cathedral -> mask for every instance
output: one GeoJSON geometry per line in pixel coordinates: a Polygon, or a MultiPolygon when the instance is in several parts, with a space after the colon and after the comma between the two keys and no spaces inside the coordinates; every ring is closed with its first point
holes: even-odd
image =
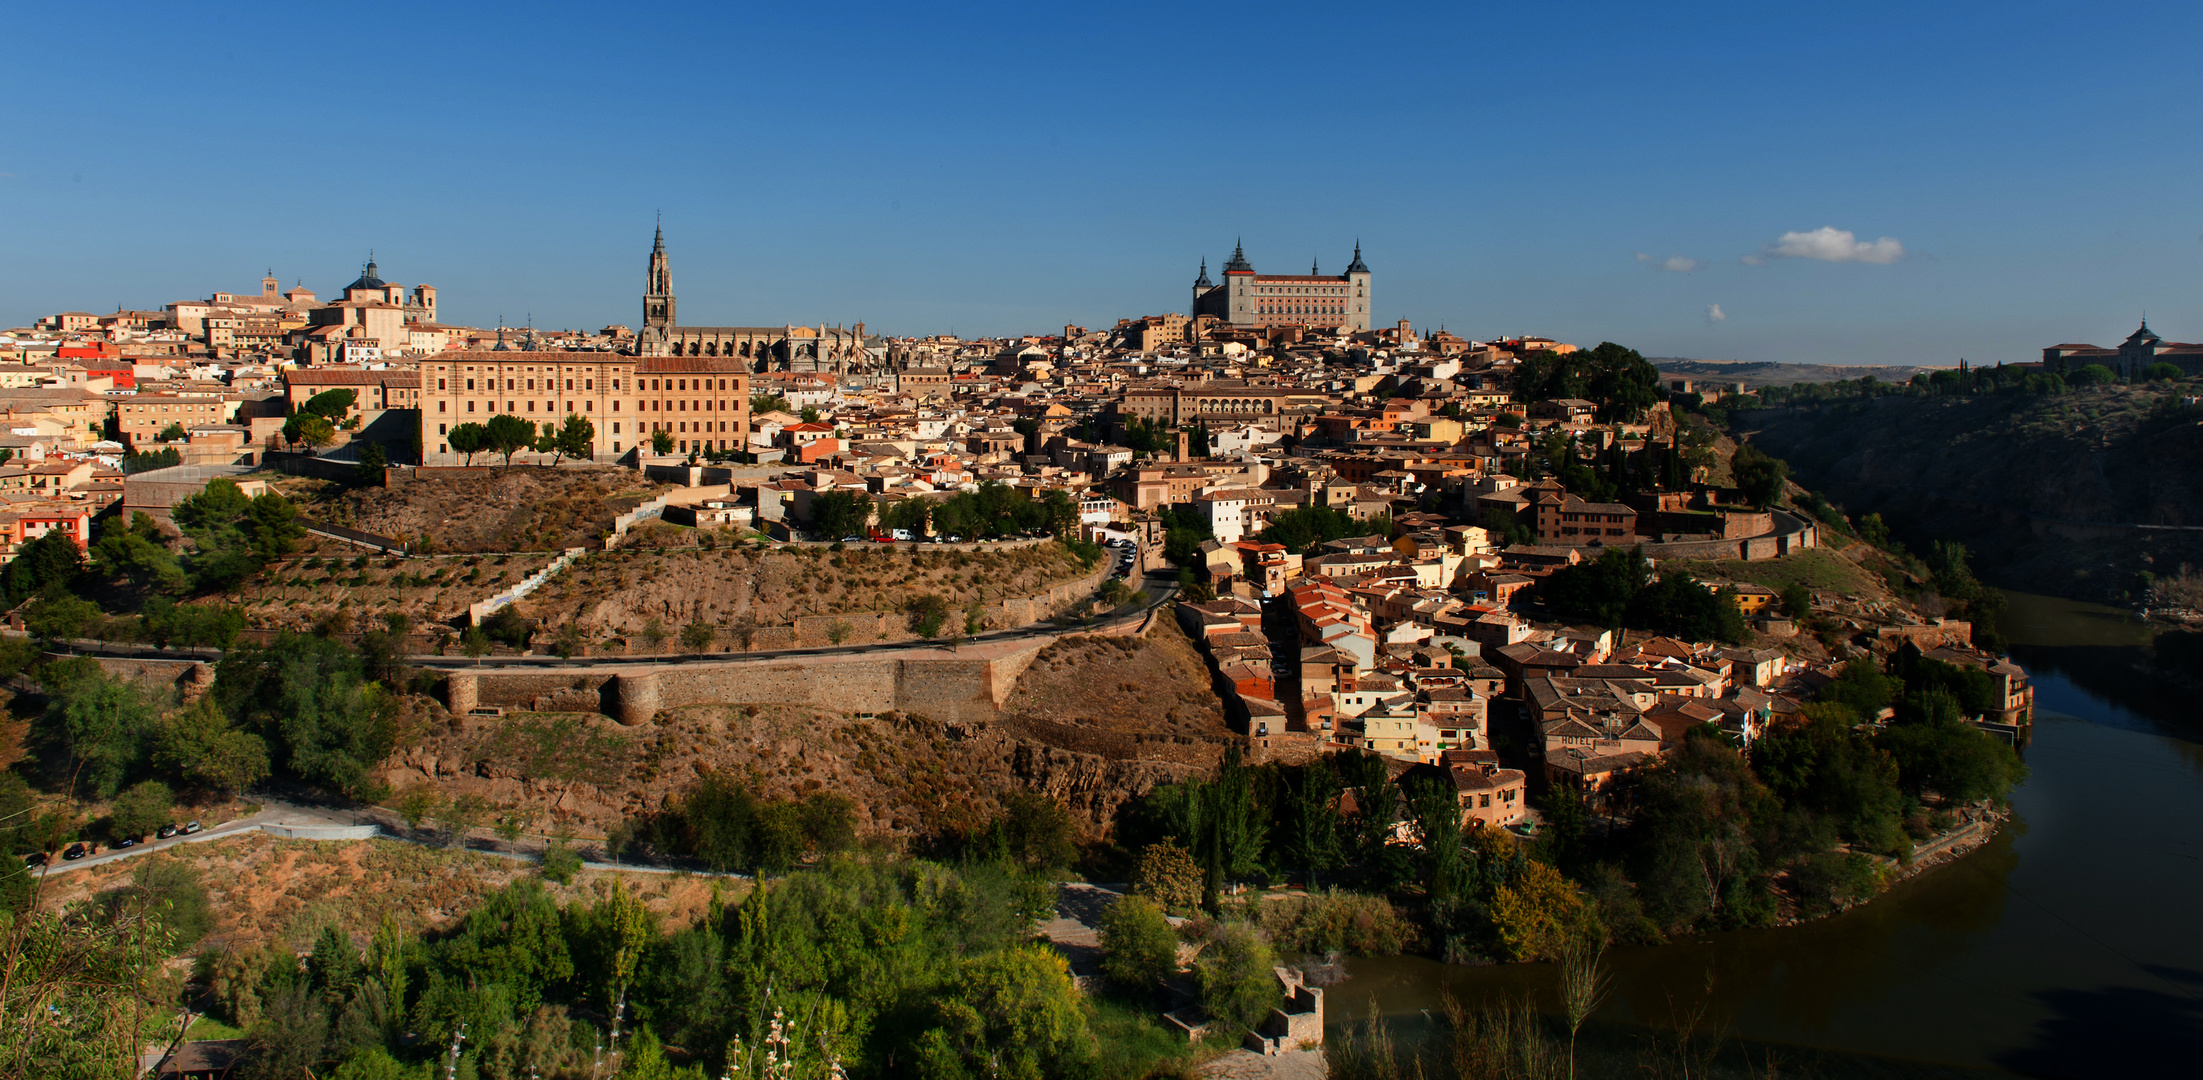
{"type": "Polygon", "coordinates": [[[869,369],[872,365],[862,321],[849,328],[784,325],[777,327],[711,327],[679,325],[661,225],[657,231],[648,265],[642,327],[636,337],[636,353],[643,356],[737,357],[751,373],[779,371],[846,374],[869,369]]]}

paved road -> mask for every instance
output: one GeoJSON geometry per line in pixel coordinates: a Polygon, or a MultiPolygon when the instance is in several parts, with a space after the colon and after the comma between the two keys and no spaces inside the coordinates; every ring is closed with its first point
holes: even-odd
{"type": "Polygon", "coordinates": [[[59,874],[140,856],[188,843],[197,843],[255,831],[265,824],[309,826],[316,825],[347,826],[372,823],[362,811],[303,805],[273,798],[262,798],[261,810],[250,816],[230,821],[195,834],[148,842],[125,849],[110,849],[73,861],[62,861],[58,852],[53,853],[41,876],[59,874]]]}

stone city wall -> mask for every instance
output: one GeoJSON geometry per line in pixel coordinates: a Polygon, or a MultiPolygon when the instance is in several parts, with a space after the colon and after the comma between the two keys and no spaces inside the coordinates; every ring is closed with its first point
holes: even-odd
{"type": "Polygon", "coordinates": [[[454,713],[484,708],[560,711],[601,711],[626,724],[646,723],[662,710],[705,704],[791,704],[849,713],[903,712],[924,715],[943,722],[992,721],[1019,676],[1049,640],[1039,639],[1028,643],[962,651],[943,649],[891,654],[837,654],[813,657],[768,658],[600,668],[578,666],[555,672],[457,668],[447,672],[447,704],[454,713]]]}

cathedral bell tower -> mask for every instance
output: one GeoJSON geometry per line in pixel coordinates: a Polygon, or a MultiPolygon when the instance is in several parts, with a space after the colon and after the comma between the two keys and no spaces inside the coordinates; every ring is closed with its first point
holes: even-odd
{"type": "Polygon", "coordinates": [[[642,330],[638,338],[639,350],[643,355],[660,355],[664,353],[671,329],[676,325],[676,299],[671,288],[669,265],[663,242],[662,224],[657,230],[648,266],[642,330]]]}

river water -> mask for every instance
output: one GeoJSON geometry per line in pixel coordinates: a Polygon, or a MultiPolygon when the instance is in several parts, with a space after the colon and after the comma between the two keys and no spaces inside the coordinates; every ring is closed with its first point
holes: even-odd
{"type": "MultiPolygon", "coordinates": [[[[1816,1076],[1899,1077],[2014,1075],[2069,1077],[2203,1076],[2203,712],[2153,687],[2131,667],[2150,634],[2116,609],[2014,593],[2002,627],[2036,682],[2037,723],[2026,757],[2033,774],[2013,795],[2015,822],[1987,845],[1842,916],[1796,927],[1717,934],[1658,947],[1612,950],[1613,991],[1593,1020],[1606,1044],[1645,1043],[1694,1009],[1756,1056],[1771,1051],[1816,1076]]],[[[1404,1037],[1426,1028],[1444,990],[1470,1003],[1530,997],[1551,1009],[1555,976],[1551,966],[1451,967],[1418,957],[1356,959],[1328,999],[1334,1031],[1374,1002],[1404,1037]]]]}

